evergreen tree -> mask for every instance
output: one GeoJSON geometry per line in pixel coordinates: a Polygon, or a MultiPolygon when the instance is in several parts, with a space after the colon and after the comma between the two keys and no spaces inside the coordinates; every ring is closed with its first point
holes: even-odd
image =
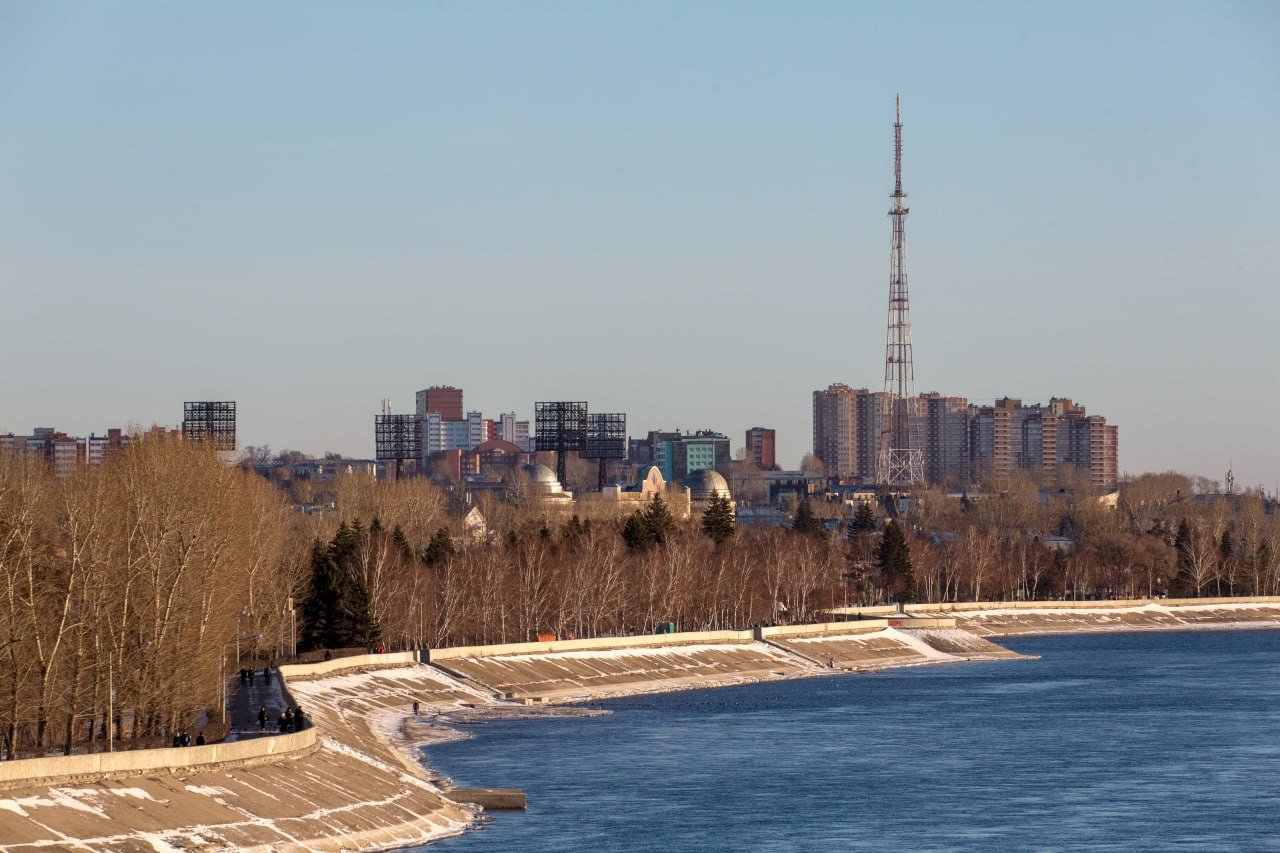
{"type": "Polygon", "coordinates": [[[916,597],[915,580],[907,540],[901,528],[896,521],[891,519],[886,523],[881,541],[876,554],[879,571],[894,600],[906,603],[914,602],[916,597]]]}
{"type": "Polygon", "coordinates": [[[413,556],[413,551],[401,527],[397,524],[393,529],[392,536],[392,541],[394,546],[404,559],[408,560],[412,560],[413,556]]]}
{"type": "Polygon", "coordinates": [[[648,527],[654,543],[659,544],[665,543],[677,528],[677,523],[671,511],[660,494],[655,494],[644,511],[644,520],[648,527]]]}
{"type": "Polygon", "coordinates": [[[869,503],[861,502],[854,516],[847,524],[847,538],[852,540],[861,535],[874,533],[876,529],[875,517],[869,503]]]}
{"type": "Polygon", "coordinates": [[[301,609],[303,628],[298,647],[303,650],[329,647],[334,645],[335,635],[334,614],[339,605],[341,592],[328,549],[318,538],[312,545],[310,561],[310,589],[301,609]]]}
{"type": "Polygon", "coordinates": [[[350,633],[343,645],[353,645],[371,649],[379,645],[381,638],[380,627],[372,613],[368,587],[362,574],[349,566],[346,576],[343,605],[350,633]]]}
{"type": "Polygon", "coordinates": [[[450,534],[444,527],[439,527],[429,541],[423,555],[424,562],[431,567],[445,562],[455,551],[450,534]]]}
{"type": "Polygon", "coordinates": [[[702,532],[714,541],[716,545],[721,545],[734,535],[735,520],[733,509],[728,498],[717,490],[711,496],[702,517],[702,532]]]}
{"type": "Polygon", "coordinates": [[[1174,544],[1177,560],[1177,570],[1169,588],[1170,595],[1176,598],[1191,597],[1198,594],[1198,590],[1193,589],[1191,574],[1190,552],[1191,544],[1191,530],[1185,518],[1180,521],[1174,540],[1174,544]]]}
{"type": "Polygon", "coordinates": [[[629,549],[634,552],[639,552],[648,549],[654,542],[653,534],[644,512],[637,509],[628,519],[623,528],[622,535],[629,549]]]}
{"type": "Polygon", "coordinates": [[[825,527],[821,520],[817,518],[807,500],[800,500],[793,520],[792,529],[798,533],[817,534],[825,532],[825,527]]]}

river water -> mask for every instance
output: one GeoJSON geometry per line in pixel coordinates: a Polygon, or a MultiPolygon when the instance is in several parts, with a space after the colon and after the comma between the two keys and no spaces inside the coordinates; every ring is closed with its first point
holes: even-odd
{"type": "Polygon", "coordinates": [[[591,704],[614,712],[606,716],[489,723],[471,728],[476,738],[429,748],[426,759],[462,785],[522,787],[528,793],[528,812],[496,812],[492,825],[424,848],[441,853],[486,850],[527,851],[955,850],[1168,849],[1193,850],[1280,850],[1280,631],[1202,631],[1009,638],[1004,645],[1042,659],[945,665],[626,698],[591,704]]]}

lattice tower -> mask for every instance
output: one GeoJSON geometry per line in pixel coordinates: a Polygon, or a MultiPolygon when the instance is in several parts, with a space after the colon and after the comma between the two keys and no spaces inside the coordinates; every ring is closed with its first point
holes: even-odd
{"type": "Polygon", "coordinates": [[[894,130],[894,159],[895,183],[890,214],[892,222],[889,305],[886,343],[884,391],[878,409],[879,441],[876,470],[876,482],[893,487],[902,487],[924,478],[923,448],[919,433],[918,400],[915,395],[905,238],[905,220],[909,210],[904,203],[907,196],[902,187],[902,127],[898,97],[894,130]]]}

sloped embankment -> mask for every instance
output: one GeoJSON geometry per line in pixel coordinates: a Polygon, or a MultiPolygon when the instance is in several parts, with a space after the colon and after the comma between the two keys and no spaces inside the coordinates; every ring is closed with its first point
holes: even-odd
{"type": "Polygon", "coordinates": [[[1081,632],[1266,627],[1280,626],[1280,603],[1136,603],[1132,606],[1110,605],[1104,602],[1081,606],[1069,606],[1065,603],[1043,602],[1032,606],[991,604],[985,609],[957,609],[948,611],[964,629],[983,636],[998,636],[1081,632]]]}
{"type": "MultiPolygon", "coordinates": [[[[56,784],[36,780],[0,791],[0,842],[6,850],[67,849],[98,850],[321,850],[381,849],[415,844],[458,833],[474,819],[475,810],[449,801],[412,762],[403,762],[371,726],[349,726],[324,703],[295,696],[319,726],[297,734],[230,745],[227,755],[262,747],[268,740],[307,739],[309,746],[243,761],[228,761],[181,769],[165,769],[160,750],[110,755],[123,767],[154,757],[152,769],[90,775],[56,784]]],[[[319,697],[319,682],[309,682],[308,696],[319,697]]],[[[380,677],[394,686],[401,669],[380,677]]],[[[174,750],[191,756],[211,746],[174,750]]],[[[336,685],[350,682],[349,674],[330,678],[336,685]]],[[[431,683],[447,682],[438,673],[431,683]]],[[[429,673],[423,666],[413,672],[429,673]]]]}
{"type": "Polygon", "coordinates": [[[549,649],[524,651],[521,646],[450,650],[459,653],[443,659],[432,654],[431,664],[482,685],[509,699],[536,701],[567,701],[690,686],[704,686],[805,674],[817,670],[813,664],[764,643],[744,639],[719,642],[689,642],[678,644],[610,647],[609,640],[592,641],[599,647],[556,649],[569,643],[547,644],[549,649]]]}

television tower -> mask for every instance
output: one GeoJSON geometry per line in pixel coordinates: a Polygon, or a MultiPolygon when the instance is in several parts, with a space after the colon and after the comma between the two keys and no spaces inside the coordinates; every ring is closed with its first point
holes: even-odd
{"type": "Polygon", "coordinates": [[[877,453],[876,482],[892,487],[908,486],[924,477],[923,447],[919,439],[919,422],[915,392],[905,241],[905,219],[909,211],[903,202],[907,197],[902,188],[902,125],[900,115],[900,96],[897,96],[894,130],[894,159],[895,183],[890,214],[892,222],[889,301],[885,364],[885,384],[878,408],[879,444],[877,453]]]}

